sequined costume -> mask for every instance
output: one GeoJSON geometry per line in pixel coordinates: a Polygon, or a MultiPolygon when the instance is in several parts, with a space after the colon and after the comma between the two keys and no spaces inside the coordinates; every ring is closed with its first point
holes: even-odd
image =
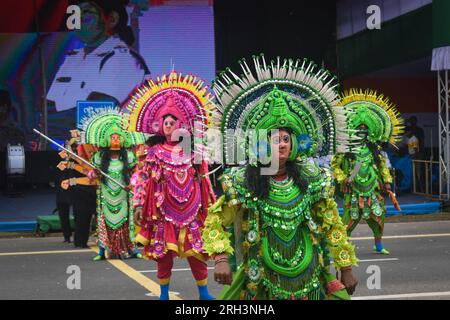
{"type": "MultiPolygon", "coordinates": [[[[135,234],[133,220],[133,212],[131,204],[131,198],[126,190],[108,179],[104,179],[99,185],[97,189],[97,221],[98,243],[100,250],[100,256],[105,249],[108,256],[126,258],[138,254],[133,242],[135,234]]],[[[106,173],[122,184],[126,185],[123,166],[127,165],[128,171],[132,171],[136,164],[136,157],[133,152],[127,150],[126,153],[127,158],[126,162],[120,157],[111,157],[109,163],[108,169],[106,173]]],[[[99,169],[101,168],[102,150],[93,155],[92,163],[99,169]]]]}
{"type": "Polygon", "coordinates": [[[392,184],[392,178],[384,157],[380,152],[382,142],[389,142],[393,145],[400,137],[403,130],[402,120],[394,105],[386,98],[371,91],[364,91],[353,90],[343,95],[340,104],[344,109],[347,116],[346,127],[354,133],[351,139],[356,142],[344,153],[334,154],[331,164],[335,180],[343,196],[343,220],[347,227],[348,236],[350,235],[362,218],[365,220],[373,232],[375,240],[374,250],[386,254],[390,254],[381,244],[384,227],[384,222],[386,213],[383,194],[386,189],[386,185],[392,184]]]}
{"type": "Polygon", "coordinates": [[[133,170],[137,163],[137,158],[133,147],[145,143],[145,135],[138,133],[132,133],[124,132],[121,128],[122,121],[119,111],[110,109],[92,113],[82,121],[81,137],[83,145],[90,145],[95,147],[94,151],[89,158],[89,162],[96,168],[102,171],[115,180],[115,182],[103,176],[85,164],[79,165],[78,171],[86,176],[76,181],[72,181],[71,185],[78,184],[97,185],[97,226],[99,253],[93,260],[99,260],[105,258],[126,258],[140,255],[133,244],[134,234],[133,213],[129,193],[122,188],[127,185],[133,170]],[[113,147],[111,138],[116,135],[118,139],[117,147],[113,147]]]}
{"type": "MultiPolygon", "coordinates": [[[[254,71],[242,60],[241,65],[245,74],[239,78],[230,70],[217,80],[215,89],[220,103],[224,110],[222,120],[225,147],[238,143],[233,135],[226,135],[225,130],[233,129],[245,132],[252,129],[258,133],[265,130],[280,129],[290,129],[292,147],[288,162],[295,166],[300,177],[288,176],[279,182],[270,175],[267,196],[259,198],[249,187],[250,181],[247,177],[252,166],[260,168],[260,162],[252,164],[250,158],[246,166],[227,169],[221,178],[224,194],[210,209],[203,233],[206,251],[211,255],[232,254],[237,266],[231,286],[224,286],[221,299],[349,299],[344,285],[330,273],[330,259],[334,258],[334,266],[338,269],[351,267],[357,263],[353,247],[348,240],[334,201],[331,175],[327,169],[322,169],[307,158],[317,155],[326,155],[335,151],[337,131],[335,106],[337,95],[333,89],[333,77],[325,70],[313,71],[313,64],[306,61],[279,60],[268,65],[263,57],[254,57],[254,71]],[[293,182],[295,178],[304,181],[303,186],[293,182]]],[[[271,153],[263,143],[258,142],[262,148],[256,148],[249,142],[244,148],[259,160],[264,153],[271,153]]],[[[233,155],[228,149],[223,152],[227,163],[233,162],[233,155]]]]}
{"type": "Polygon", "coordinates": [[[202,139],[205,127],[214,125],[212,115],[215,107],[202,82],[189,75],[183,76],[174,72],[155,81],[149,81],[137,89],[123,109],[123,115],[128,130],[149,133],[161,138],[158,143],[149,145],[143,167],[133,175],[132,182],[134,189],[133,205],[142,209],[143,214],[140,231],[136,239],[145,246],[143,253],[145,258],[156,260],[158,267],[157,275],[160,281],[162,300],[168,299],[168,289],[174,257],[187,258],[199,289],[200,299],[208,299],[212,298],[207,291],[207,262],[208,256],[204,250],[201,235],[209,204],[216,199],[207,175],[208,169],[205,159],[196,157],[199,153],[191,152],[187,153],[178,146],[178,142],[172,142],[170,137],[165,136],[163,128],[164,119],[170,116],[176,123],[176,129],[185,133],[187,138],[202,139]]]}

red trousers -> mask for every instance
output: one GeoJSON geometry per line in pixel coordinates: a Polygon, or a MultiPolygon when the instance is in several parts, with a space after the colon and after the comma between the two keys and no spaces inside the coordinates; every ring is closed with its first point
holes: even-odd
{"type": "MultiPolygon", "coordinates": [[[[205,280],[208,276],[207,265],[205,262],[199,260],[193,256],[189,256],[187,259],[191,269],[194,279],[197,281],[205,280]]],[[[164,257],[157,260],[157,275],[158,279],[166,279],[171,277],[174,257],[169,253],[164,256],[164,257]]]]}

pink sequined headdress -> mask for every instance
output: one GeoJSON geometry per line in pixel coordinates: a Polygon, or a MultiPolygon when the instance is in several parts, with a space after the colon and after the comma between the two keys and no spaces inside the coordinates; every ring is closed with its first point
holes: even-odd
{"type": "Polygon", "coordinates": [[[184,76],[180,73],[172,72],[155,80],[157,81],[150,80],[135,89],[128,100],[124,105],[122,109],[124,128],[129,131],[135,131],[159,135],[163,135],[163,117],[170,114],[177,118],[177,128],[187,129],[192,135],[195,126],[196,133],[200,130],[200,134],[208,127],[214,126],[219,123],[219,115],[213,101],[212,95],[207,91],[208,87],[204,86],[204,82],[191,75],[184,76]]]}

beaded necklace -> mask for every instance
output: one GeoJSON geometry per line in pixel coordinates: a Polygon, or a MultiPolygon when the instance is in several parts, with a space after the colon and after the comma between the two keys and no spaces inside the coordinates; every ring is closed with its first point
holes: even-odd
{"type": "Polygon", "coordinates": [[[196,176],[196,171],[192,164],[192,157],[182,157],[182,152],[174,151],[174,147],[170,145],[160,144],[151,148],[147,160],[149,161],[157,182],[157,192],[162,195],[162,201],[159,203],[161,212],[164,216],[166,220],[171,222],[180,227],[190,224],[195,218],[201,206],[201,195],[200,186],[196,176]],[[174,159],[175,152],[179,157],[179,159],[174,159]]]}
{"type": "MultiPolygon", "coordinates": [[[[107,179],[98,187],[98,199],[102,214],[103,214],[106,225],[115,230],[121,227],[128,219],[128,212],[129,214],[128,205],[129,199],[126,191],[109,179],[107,179]]],[[[124,183],[123,170],[123,162],[116,157],[111,157],[109,166],[107,172],[109,175],[122,184],[124,183]]],[[[99,164],[99,154],[96,155],[94,160],[99,164]]],[[[128,154],[130,160],[133,161],[130,154],[128,154]]]]}
{"type": "Polygon", "coordinates": [[[294,182],[292,178],[279,181],[270,178],[270,184],[269,195],[267,199],[253,198],[242,184],[236,186],[239,193],[246,196],[243,205],[248,209],[248,231],[245,235],[244,247],[249,247],[247,254],[248,297],[254,297],[257,293],[258,287],[263,286],[269,295],[279,299],[295,299],[307,297],[316,300],[321,294],[319,276],[322,269],[318,257],[322,252],[321,246],[313,246],[310,235],[310,228],[314,229],[315,225],[310,216],[311,205],[320,193],[322,186],[322,180],[312,181],[304,193],[294,182]]]}

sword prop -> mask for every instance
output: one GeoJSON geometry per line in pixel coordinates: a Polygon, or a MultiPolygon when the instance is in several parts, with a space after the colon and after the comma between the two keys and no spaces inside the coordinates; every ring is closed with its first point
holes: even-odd
{"type": "Polygon", "coordinates": [[[101,170],[96,168],[89,162],[83,158],[79,156],[70,150],[59,144],[55,141],[42,133],[36,129],[32,130],[48,141],[52,143],[63,150],[69,154],[73,157],[81,161],[85,164],[89,166],[90,168],[94,169],[104,176],[105,177],[109,179],[123,189],[127,191],[129,191],[126,186],[125,186],[112,177],[101,170]]]}
{"type": "Polygon", "coordinates": [[[389,189],[388,193],[392,201],[395,208],[399,211],[401,211],[401,209],[397,200],[396,197],[395,193],[394,193],[390,190],[389,189]]]}

